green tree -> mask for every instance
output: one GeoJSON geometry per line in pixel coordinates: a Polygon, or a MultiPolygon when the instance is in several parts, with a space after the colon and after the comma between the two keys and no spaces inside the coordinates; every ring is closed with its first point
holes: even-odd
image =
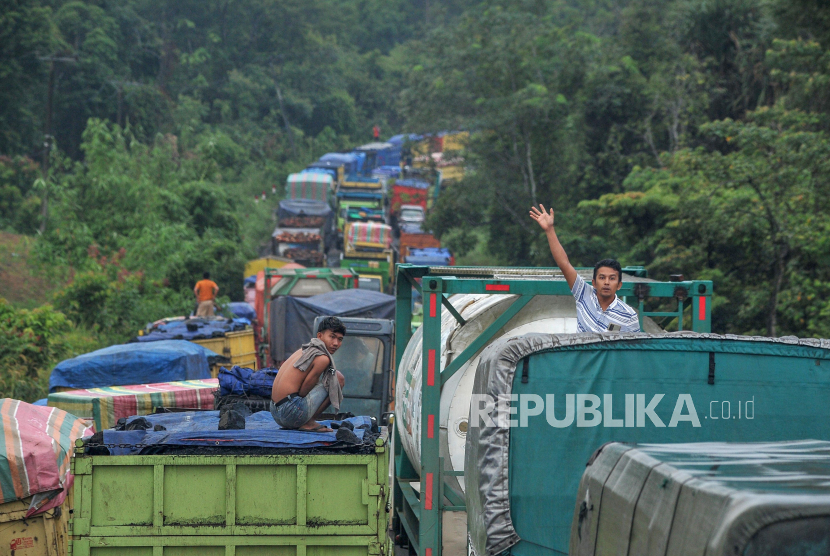
{"type": "Polygon", "coordinates": [[[41,143],[44,102],[46,97],[47,71],[48,64],[42,58],[51,55],[56,43],[55,33],[52,25],[50,8],[35,0],[7,0],[0,12],[0,66],[0,154],[20,154],[26,152],[36,144],[41,143]]]}
{"type": "Polygon", "coordinates": [[[817,128],[818,118],[796,112],[762,109],[749,114],[745,122],[726,120],[704,125],[701,132],[723,146],[723,150],[682,150],[666,158],[666,170],[637,169],[626,181],[628,191],[581,203],[580,209],[594,218],[589,227],[591,235],[609,239],[625,262],[645,264],[665,278],[671,273],[716,277],[716,289],[721,305],[716,308],[716,323],[726,331],[763,333],[772,336],[800,331],[803,324],[796,292],[804,279],[827,280],[823,266],[827,256],[828,207],[830,138],[817,128]]]}

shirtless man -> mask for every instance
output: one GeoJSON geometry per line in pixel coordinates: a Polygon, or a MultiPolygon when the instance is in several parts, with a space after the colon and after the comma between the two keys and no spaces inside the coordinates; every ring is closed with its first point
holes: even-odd
{"type": "MultiPolygon", "coordinates": [[[[330,396],[328,390],[321,380],[332,364],[329,356],[322,354],[315,357],[305,371],[294,366],[303,355],[304,349],[299,349],[284,362],[277,373],[272,389],[271,413],[275,421],[283,428],[315,432],[332,432],[332,429],[320,424],[315,420],[330,404],[330,396]]],[[[321,342],[329,354],[334,354],[342,343],[346,330],[342,322],[337,317],[327,317],[320,324],[315,340],[303,347],[315,345],[322,347],[321,342]]],[[[336,376],[342,390],[346,378],[337,370],[336,376]]]]}

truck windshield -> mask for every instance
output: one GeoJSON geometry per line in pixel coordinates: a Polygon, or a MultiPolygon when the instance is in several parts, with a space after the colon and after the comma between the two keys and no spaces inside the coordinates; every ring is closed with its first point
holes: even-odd
{"type": "Polygon", "coordinates": [[[377,278],[372,278],[360,277],[358,282],[359,286],[359,289],[363,289],[371,291],[381,292],[381,279],[377,278]]]}
{"type": "Polygon", "coordinates": [[[373,392],[374,375],[382,373],[384,353],[384,346],[380,338],[352,336],[346,335],[339,349],[335,352],[333,359],[336,367],[344,376],[346,380],[344,391],[345,396],[367,396],[374,395],[379,396],[381,392],[373,392]]]}
{"type": "Polygon", "coordinates": [[[418,210],[414,209],[403,209],[401,213],[401,217],[402,219],[414,221],[419,220],[423,220],[424,217],[422,212],[418,210]]]}

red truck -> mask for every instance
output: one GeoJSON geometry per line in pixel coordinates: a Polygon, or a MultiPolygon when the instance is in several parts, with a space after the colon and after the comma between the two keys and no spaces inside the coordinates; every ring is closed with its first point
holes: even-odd
{"type": "Polygon", "coordinates": [[[409,178],[396,180],[392,187],[392,199],[391,210],[393,214],[399,213],[402,205],[420,205],[426,212],[428,195],[430,184],[424,180],[409,178]]]}
{"type": "Polygon", "coordinates": [[[426,233],[403,233],[402,231],[399,241],[399,246],[400,260],[405,260],[408,255],[410,249],[419,249],[433,247],[441,247],[440,241],[430,234],[426,233]]]}

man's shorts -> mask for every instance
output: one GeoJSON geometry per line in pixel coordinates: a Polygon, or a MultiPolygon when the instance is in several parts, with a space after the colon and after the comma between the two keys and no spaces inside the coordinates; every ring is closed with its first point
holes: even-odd
{"type": "Polygon", "coordinates": [[[213,299],[208,301],[204,301],[199,303],[196,314],[197,317],[209,317],[214,316],[214,303],[213,299]]]}
{"type": "Polygon", "coordinates": [[[318,383],[305,397],[297,396],[277,406],[272,400],[270,406],[270,411],[273,418],[280,427],[287,429],[296,429],[310,421],[324,403],[329,397],[328,390],[324,387],[322,383],[318,383]]]}

